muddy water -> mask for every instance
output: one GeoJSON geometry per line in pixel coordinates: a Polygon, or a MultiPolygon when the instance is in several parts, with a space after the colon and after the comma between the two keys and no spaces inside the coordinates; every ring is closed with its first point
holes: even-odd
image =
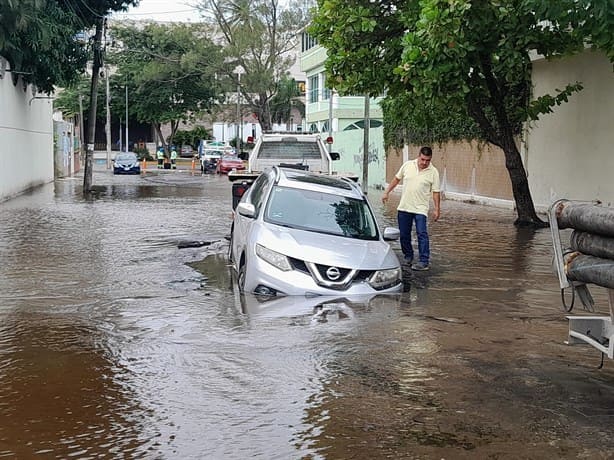
{"type": "MultiPolygon", "coordinates": [[[[81,178],[60,181],[0,205],[0,458],[153,458],[160,459],[327,458],[613,458],[614,366],[608,359],[600,370],[600,356],[592,348],[564,346],[567,329],[555,276],[550,272],[550,231],[527,232],[513,229],[513,212],[444,200],[441,221],[431,225],[433,257],[430,273],[405,273],[405,292],[399,296],[352,299],[277,299],[267,302],[237,295],[226,260],[231,185],[223,178],[168,171],[137,177],[114,177],[102,169],[95,172],[96,196],[85,201],[81,194],[81,178]],[[180,248],[198,241],[206,246],[180,248]]],[[[383,224],[395,224],[395,211],[379,206],[379,192],[369,192],[383,224]]],[[[593,291],[600,311],[607,310],[604,292],[593,291]]]]}

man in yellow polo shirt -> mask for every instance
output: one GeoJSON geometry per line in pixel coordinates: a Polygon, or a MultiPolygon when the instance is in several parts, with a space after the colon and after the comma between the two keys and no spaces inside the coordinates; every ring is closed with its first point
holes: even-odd
{"type": "Polygon", "coordinates": [[[388,186],[382,197],[384,204],[388,199],[389,193],[403,180],[403,189],[397,212],[398,224],[401,235],[400,240],[401,248],[404,255],[405,263],[410,264],[412,269],[421,271],[429,269],[430,250],[427,226],[427,218],[430,205],[431,194],[434,202],[433,221],[437,221],[440,216],[440,183],[438,170],[431,164],[432,152],[431,147],[421,147],[418,158],[405,162],[399,170],[388,186]],[[411,239],[411,230],[415,220],[418,245],[419,262],[413,264],[414,254],[411,239]]]}

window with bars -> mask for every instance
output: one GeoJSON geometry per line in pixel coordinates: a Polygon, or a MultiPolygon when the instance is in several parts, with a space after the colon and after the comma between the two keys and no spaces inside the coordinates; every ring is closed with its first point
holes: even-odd
{"type": "Polygon", "coordinates": [[[313,103],[318,101],[319,91],[319,75],[315,75],[310,77],[309,77],[308,81],[309,91],[309,100],[308,98],[309,103],[313,103]]]}

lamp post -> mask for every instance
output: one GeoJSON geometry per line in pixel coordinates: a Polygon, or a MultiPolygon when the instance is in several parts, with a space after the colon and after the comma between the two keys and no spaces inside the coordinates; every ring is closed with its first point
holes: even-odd
{"type": "Polygon", "coordinates": [[[128,138],[129,140],[128,133],[129,129],[128,128],[128,85],[126,82],[125,93],[125,100],[126,106],[125,115],[126,119],[125,126],[125,152],[129,152],[129,143],[128,138]]]}
{"type": "Polygon", "coordinates": [[[241,80],[241,76],[244,71],[243,67],[239,65],[235,69],[234,73],[238,74],[237,75],[237,121],[236,136],[237,140],[236,144],[237,150],[237,154],[241,155],[242,147],[242,130],[241,107],[241,95],[240,90],[241,80]]]}
{"type": "Polygon", "coordinates": [[[106,94],[106,120],[105,124],[106,142],[106,157],[107,169],[110,169],[111,165],[110,156],[111,158],[111,129],[110,106],[110,101],[109,66],[105,65],[106,94]]]}

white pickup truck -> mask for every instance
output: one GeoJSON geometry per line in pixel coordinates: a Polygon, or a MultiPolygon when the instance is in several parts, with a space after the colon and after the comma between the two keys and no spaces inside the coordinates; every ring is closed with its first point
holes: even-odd
{"type": "Polygon", "coordinates": [[[338,152],[329,152],[320,135],[311,133],[269,133],[261,135],[256,142],[254,147],[249,155],[247,168],[243,171],[229,172],[228,177],[233,183],[233,210],[242,194],[262,171],[273,166],[290,167],[325,174],[333,174],[332,162],[341,158],[338,152]]]}

